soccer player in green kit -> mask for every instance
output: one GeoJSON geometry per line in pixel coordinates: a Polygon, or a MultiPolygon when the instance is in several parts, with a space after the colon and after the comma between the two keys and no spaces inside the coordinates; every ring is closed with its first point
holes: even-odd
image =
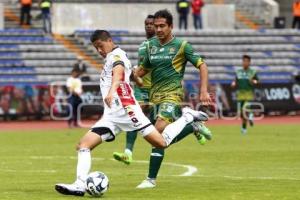
{"type": "MultiPolygon", "coordinates": [[[[149,113],[150,106],[149,103],[149,94],[151,86],[151,71],[142,77],[142,83],[138,82],[134,87],[134,93],[135,97],[138,101],[142,108],[145,114],[149,113]]],[[[152,40],[153,40],[155,35],[154,22],[154,15],[148,15],[144,22],[146,35],[147,40],[142,43],[139,48],[138,55],[138,66],[142,66],[147,52],[146,53],[147,43],[152,40]]],[[[114,159],[122,162],[128,165],[133,161],[132,153],[135,141],[137,137],[137,131],[130,131],[132,132],[127,132],[126,137],[126,147],[124,153],[120,152],[114,152],[113,155],[114,159]]],[[[201,144],[203,144],[207,141],[205,135],[210,134],[210,131],[202,124],[197,125],[198,121],[195,125],[193,133],[201,144]]]]}
{"type": "Polygon", "coordinates": [[[244,134],[247,132],[247,120],[252,127],[253,125],[253,114],[254,113],[250,112],[248,117],[245,110],[249,104],[248,105],[249,101],[253,101],[254,97],[254,85],[258,84],[258,79],[257,75],[256,70],[250,68],[251,58],[250,56],[246,55],[245,54],[242,58],[243,64],[242,62],[243,68],[236,71],[236,78],[232,83],[231,85],[233,88],[237,88],[237,94],[238,108],[241,112],[242,124],[241,133],[244,134]]]}
{"type": "MultiPolygon", "coordinates": [[[[194,53],[190,44],[183,40],[174,37],[172,33],[173,25],[173,16],[166,10],[160,10],[155,13],[154,17],[154,22],[156,37],[147,42],[145,58],[143,62],[135,72],[135,76],[142,77],[151,71],[151,81],[150,100],[153,105],[154,103],[153,110],[154,116],[151,117],[155,120],[155,127],[161,131],[182,114],[180,110],[183,99],[183,88],[182,84],[185,68],[187,61],[190,61],[195,67],[199,68],[201,84],[199,95],[199,99],[203,106],[207,106],[211,104],[211,99],[207,90],[208,80],[208,72],[207,67],[202,58],[194,53]]],[[[151,153],[148,177],[139,185],[136,187],[141,189],[146,188],[152,188],[156,186],[156,178],[164,156],[164,149],[153,148],[151,153]]],[[[211,139],[211,132],[201,123],[194,123],[186,126],[182,132],[180,133],[178,141],[191,133],[196,129],[202,129],[202,133],[207,139],[211,139]]]]}

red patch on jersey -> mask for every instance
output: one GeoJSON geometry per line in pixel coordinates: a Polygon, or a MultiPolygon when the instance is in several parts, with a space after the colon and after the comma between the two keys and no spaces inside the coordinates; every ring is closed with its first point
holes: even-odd
{"type": "Polygon", "coordinates": [[[132,94],[132,91],[129,85],[128,84],[123,82],[124,83],[120,83],[119,87],[117,89],[117,93],[119,97],[123,107],[125,107],[129,105],[135,105],[136,103],[134,98],[132,94]]]}

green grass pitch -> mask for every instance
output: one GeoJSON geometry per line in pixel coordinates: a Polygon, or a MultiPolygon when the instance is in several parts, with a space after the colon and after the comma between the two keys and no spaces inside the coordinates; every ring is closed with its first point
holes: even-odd
{"type": "MultiPolygon", "coordinates": [[[[162,166],[158,180],[158,187],[154,189],[142,190],[135,189],[136,185],[140,183],[146,176],[148,169],[148,161],[151,146],[139,137],[135,146],[134,159],[138,161],[129,166],[112,160],[112,152],[123,150],[125,139],[124,135],[118,135],[116,142],[101,144],[92,153],[93,159],[92,171],[98,170],[106,173],[110,180],[110,189],[102,198],[108,200],[144,199],[221,200],[293,200],[300,199],[300,132],[299,125],[258,125],[248,131],[248,135],[243,136],[239,132],[239,125],[211,126],[214,136],[212,141],[203,146],[198,144],[192,135],[167,149],[165,159],[166,164],[162,166]],[[188,165],[196,167],[198,171],[191,176],[183,177],[178,175],[185,173],[188,169],[181,165],[188,165]]],[[[63,130],[1,131],[0,136],[0,200],[46,200],[91,199],[87,194],[83,197],[62,196],[54,190],[54,184],[60,182],[71,183],[75,177],[76,158],[75,145],[81,136],[85,133],[86,129],[61,129],[63,130]]]]}

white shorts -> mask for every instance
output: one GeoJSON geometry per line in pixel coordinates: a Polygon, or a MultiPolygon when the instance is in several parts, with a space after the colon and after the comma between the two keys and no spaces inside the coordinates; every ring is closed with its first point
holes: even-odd
{"type": "Polygon", "coordinates": [[[155,128],[151,123],[149,119],[145,116],[142,110],[139,105],[131,105],[127,106],[118,112],[110,113],[104,113],[104,114],[101,119],[94,124],[91,129],[100,128],[108,128],[113,135],[111,138],[111,134],[104,136],[101,135],[101,138],[108,141],[114,139],[114,137],[118,135],[121,131],[139,131],[143,137],[144,137],[151,133],[155,128]]]}

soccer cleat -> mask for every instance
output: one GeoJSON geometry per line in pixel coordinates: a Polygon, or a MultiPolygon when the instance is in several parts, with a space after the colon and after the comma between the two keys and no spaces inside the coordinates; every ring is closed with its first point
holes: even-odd
{"type": "Polygon", "coordinates": [[[78,185],[74,183],[72,184],[56,184],[55,186],[55,190],[60,193],[66,195],[83,196],[84,196],[85,192],[85,188],[81,187],[78,185]]]}
{"type": "Polygon", "coordinates": [[[195,122],[196,121],[207,121],[209,117],[208,116],[207,114],[201,111],[196,111],[188,107],[184,107],[182,110],[182,114],[184,115],[189,114],[193,116],[195,122]]]}
{"type": "Polygon", "coordinates": [[[199,144],[204,145],[205,144],[207,140],[206,139],[203,135],[199,135],[198,137],[195,135],[197,139],[199,144]]]}
{"type": "Polygon", "coordinates": [[[143,189],[152,188],[156,187],[156,183],[154,179],[147,179],[143,181],[141,181],[143,182],[136,187],[138,189],[143,189]]]}
{"type": "Polygon", "coordinates": [[[241,128],[241,134],[245,135],[246,133],[247,135],[247,129],[245,128],[241,128]]]}
{"type": "Polygon", "coordinates": [[[133,160],[132,157],[132,155],[129,155],[125,153],[121,153],[115,152],[113,154],[114,159],[118,161],[122,162],[127,165],[131,164],[133,160]]]}
{"type": "Polygon", "coordinates": [[[194,135],[195,135],[197,139],[200,144],[204,144],[206,141],[207,140],[211,140],[212,138],[212,134],[210,130],[205,126],[203,122],[195,122],[193,123],[192,124],[192,125],[194,129],[194,135]]]}

